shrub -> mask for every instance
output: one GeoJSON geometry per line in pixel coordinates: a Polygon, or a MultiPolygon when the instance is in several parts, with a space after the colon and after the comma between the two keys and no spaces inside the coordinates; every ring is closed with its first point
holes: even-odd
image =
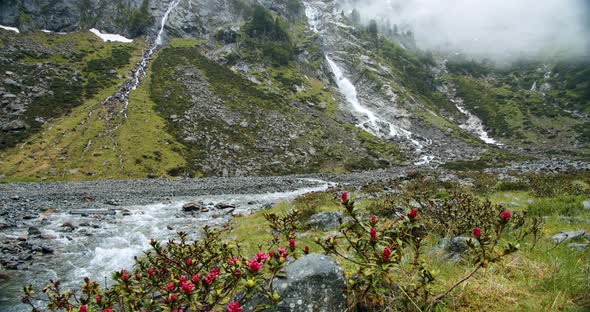
{"type": "Polygon", "coordinates": [[[495,216],[493,226],[488,228],[471,227],[469,231],[476,240],[468,240],[468,246],[472,249],[475,267],[466,275],[447,287],[445,291],[436,294],[430,285],[435,281],[435,272],[429,270],[424,262],[422,251],[427,232],[416,209],[409,210],[406,214],[393,219],[380,220],[374,215],[365,221],[356,209],[353,201],[348,199],[347,194],[343,193],[342,204],[350,221],[342,224],[339,233],[324,239],[316,238],[315,242],[322,247],[326,254],[332,254],[352,264],[355,269],[349,281],[348,292],[351,310],[368,311],[388,311],[393,310],[416,311],[432,311],[440,301],[459,285],[469,279],[480,269],[487,266],[516,251],[519,246],[508,242],[504,248],[499,247],[500,239],[512,216],[510,212],[504,210],[495,216]]]}
{"type": "Polygon", "coordinates": [[[238,246],[231,246],[220,241],[219,236],[220,232],[205,228],[203,239],[188,244],[186,233],[179,233],[180,242],[169,241],[166,245],[154,240],[151,241],[152,249],[146,252],[146,256],[137,260],[133,271],[121,270],[113,274],[114,286],[102,290],[97,282],[85,277],[80,294],[70,291],[61,290],[59,281],[51,281],[50,285],[42,291],[45,297],[38,297],[31,286],[25,287],[22,302],[31,306],[34,311],[42,311],[34,302],[43,299],[47,304],[44,308],[52,310],[82,311],[86,310],[95,311],[181,311],[210,311],[217,307],[228,305],[228,311],[233,308],[236,312],[244,301],[256,294],[263,294],[269,304],[275,303],[281,298],[272,287],[272,280],[279,274],[291,253],[295,253],[295,249],[279,248],[273,244],[266,253],[261,251],[249,259],[240,255],[238,246]]]}
{"type": "MultiPolygon", "coordinates": [[[[273,285],[273,279],[280,276],[287,260],[309,252],[308,246],[297,249],[295,240],[300,223],[300,211],[293,210],[283,214],[264,214],[274,235],[265,250],[251,257],[241,256],[239,246],[222,242],[219,237],[222,230],[212,230],[206,227],[202,239],[191,243],[187,242],[187,234],[179,233],[179,242],[170,241],[166,244],[153,240],[145,256],[137,259],[133,271],[123,270],[113,273],[114,285],[103,290],[97,282],[85,278],[79,293],[61,290],[59,281],[53,281],[43,291],[44,297],[38,296],[31,286],[25,287],[22,302],[31,306],[35,312],[41,309],[76,311],[161,311],[210,311],[215,310],[240,311],[242,304],[250,298],[261,295],[267,300],[255,309],[265,309],[281,300],[273,285]],[[46,306],[37,307],[38,300],[45,300],[46,306]]],[[[405,209],[406,213],[387,219],[380,219],[374,215],[369,218],[362,217],[345,191],[342,195],[342,205],[348,218],[337,233],[323,239],[317,238],[313,240],[329,255],[334,255],[353,266],[347,288],[350,310],[371,311],[431,311],[455,288],[470,278],[480,269],[498,261],[518,249],[518,245],[508,242],[504,245],[501,239],[506,230],[519,229],[525,220],[505,210],[484,215],[488,223],[483,223],[470,219],[472,223],[461,228],[473,238],[467,242],[471,251],[473,265],[465,276],[448,285],[432,287],[436,274],[427,267],[423,251],[429,232],[425,225],[427,220],[415,209],[405,209]],[[433,289],[446,289],[437,293],[433,289]]],[[[477,206],[473,198],[453,194],[454,204],[470,208],[465,210],[474,213],[477,206]]]]}

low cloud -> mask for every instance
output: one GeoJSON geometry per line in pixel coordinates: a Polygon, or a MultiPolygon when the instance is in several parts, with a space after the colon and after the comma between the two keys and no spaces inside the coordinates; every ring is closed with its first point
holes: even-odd
{"type": "Polygon", "coordinates": [[[584,0],[410,0],[342,0],[344,9],[357,8],[366,22],[371,18],[389,20],[392,24],[409,25],[414,32],[418,46],[422,48],[443,51],[451,53],[463,53],[474,56],[491,58],[498,61],[523,57],[553,56],[566,57],[590,56],[590,0],[584,0]]]}

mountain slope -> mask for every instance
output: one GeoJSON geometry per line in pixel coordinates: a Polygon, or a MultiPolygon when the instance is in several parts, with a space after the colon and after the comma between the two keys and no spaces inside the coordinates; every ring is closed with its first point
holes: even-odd
{"type": "MultiPolygon", "coordinates": [[[[87,32],[61,34],[36,32],[20,34],[0,29],[0,61],[10,70],[0,74],[0,127],[0,176],[4,180],[48,180],[114,179],[183,176],[267,175],[315,172],[339,172],[390,167],[402,163],[441,163],[462,160],[544,157],[548,152],[577,157],[588,156],[588,66],[575,63],[533,63],[498,69],[482,63],[419,51],[414,46],[412,36],[367,28],[339,10],[337,2],[286,0],[277,2],[184,0],[174,7],[171,1],[148,4],[149,15],[154,17],[153,26],[145,26],[141,32],[154,35],[165,11],[171,11],[160,35],[186,39],[171,39],[149,59],[145,40],[137,39],[132,43],[106,43],[87,32]],[[128,106],[114,100],[132,86],[133,73],[142,55],[149,64],[146,78],[130,95],[128,106]]],[[[41,25],[60,13],[54,12],[26,25],[41,25]]],[[[131,2],[128,10],[141,10],[143,2],[131,2]]],[[[103,10],[109,11],[117,1],[105,1],[103,10]]],[[[81,17],[72,18],[76,27],[84,27],[81,17]]],[[[91,25],[114,22],[114,15],[91,25]]],[[[111,29],[129,34],[127,28],[114,25],[111,29]]]]}

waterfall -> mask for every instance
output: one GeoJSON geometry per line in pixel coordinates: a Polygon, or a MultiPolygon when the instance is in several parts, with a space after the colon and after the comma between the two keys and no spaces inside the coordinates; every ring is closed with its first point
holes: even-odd
{"type": "Polygon", "coordinates": [[[423,145],[412,137],[412,133],[409,131],[395,125],[377,116],[374,112],[360,104],[357,94],[356,88],[349,79],[346,78],[338,65],[326,55],[326,59],[331,68],[336,78],[336,82],[340,91],[345,97],[348,103],[350,103],[354,111],[363,116],[364,122],[363,120],[357,125],[372,134],[379,137],[383,137],[388,135],[392,137],[402,137],[408,140],[417,147],[417,151],[421,151],[423,149],[423,145]]]}
{"type": "Polygon", "coordinates": [[[162,19],[160,29],[158,33],[157,37],[155,41],[155,45],[153,49],[158,46],[162,45],[162,34],[163,34],[166,22],[170,14],[179,4],[182,0],[176,0],[174,1],[173,1],[168,9],[165,13],[162,19]]]}
{"type": "Polygon", "coordinates": [[[162,45],[162,37],[166,23],[170,14],[179,4],[183,0],[175,0],[170,4],[161,21],[159,31],[153,45],[147,52],[143,54],[140,61],[133,71],[131,80],[127,81],[121,88],[115,97],[110,97],[105,100],[103,104],[111,100],[118,100],[124,104],[118,114],[122,114],[125,119],[127,119],[127,113],[126,113],[129,103],[129,98],[131,91],[136,90],[140,84],[142,79],[146,74],[146,70],[153,55],[158,47],[162,45]]]}

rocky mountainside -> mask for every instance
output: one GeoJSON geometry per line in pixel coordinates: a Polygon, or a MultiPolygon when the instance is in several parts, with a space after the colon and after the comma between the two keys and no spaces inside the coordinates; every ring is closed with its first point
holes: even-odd
{"type": "Polygon", "coordinates": [[[465,58],[420,51],[414,46],[412,34],[363,26],[335,1],[266,0],[82,1],[8,1],[0,3],[0,25],[18,27],[20,33],[0,28],[0,177],[5,180],[65,180],[183,176],[228,176],[350,171],[383,168],[401,164],[439,164],[454,161],[494,161],[545,156],[549,153],[578,158],[588,157],[589,74],[587,62],[532,61],[501,69],[465,58]],[[131,43],[105,42],[85,29],[94,28],[136,39],[131,43]]]}

